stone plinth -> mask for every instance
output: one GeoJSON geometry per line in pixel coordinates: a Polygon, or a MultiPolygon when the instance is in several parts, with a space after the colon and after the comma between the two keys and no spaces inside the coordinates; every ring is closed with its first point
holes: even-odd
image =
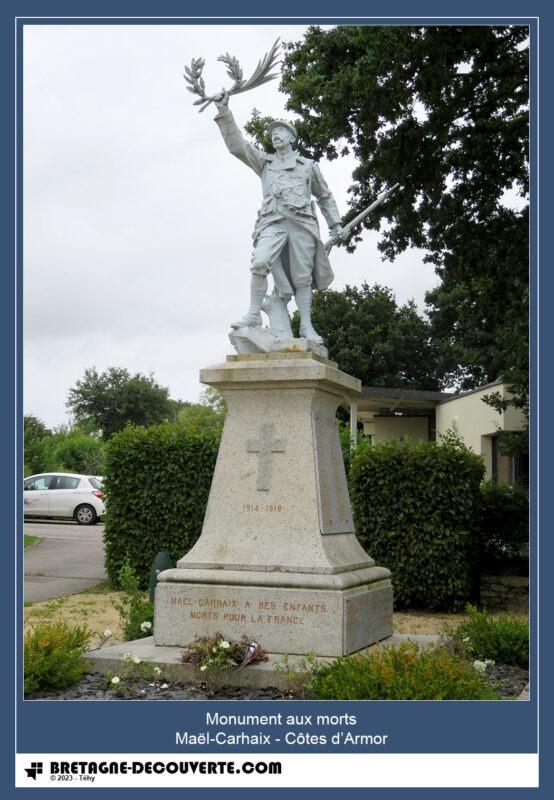
{"type": "Polygon", "coordinates": [[[358,650],[392,634],[392,590],[389,571],[376,565],[356,540],[335,416],[336,408],[342,400],[360,394],[360,381],[338,370],[335,363],[307,351],[229,356],[225,364],[201,370],[201,381],[220,390],[229,405],[201,537],[175,568],[161,573],[156,593],[155,645],[185,645],[197,636],[219,631],[227,638],[251,637],[271,652],[339,656],[358,650]]]}

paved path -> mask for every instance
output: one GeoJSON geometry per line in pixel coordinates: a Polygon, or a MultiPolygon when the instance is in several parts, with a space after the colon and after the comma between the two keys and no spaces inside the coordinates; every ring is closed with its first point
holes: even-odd
{"type": "Polygon", "coordinates": [[[106,578],[104,566],[103,526],[99,524],[92,526],[80,526],[73,522],[32,521],[24,523],[24,534],[41,537],[42,541],[26,549],[24,555],[24,600],[33,602],[78,593],[99,583],[106,578]]]}

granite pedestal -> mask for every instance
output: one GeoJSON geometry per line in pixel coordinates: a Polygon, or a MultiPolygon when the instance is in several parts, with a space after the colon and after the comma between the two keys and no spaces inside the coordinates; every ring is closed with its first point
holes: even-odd
{"type": "Polygon", "coordinates": [[[245,634],[270,652],[338,656],[357,651],[392,634],[392,589],[389,570],[376,565],[356,540],[335,415],[339,403],[360,394],[360,381],[338,370],[335,363],[307,351],[229,356],[226,363],[201,370],[201,381],[220,390],[227,401],[228,410],[201,537],[175,567],[160,574],[156,593],[154,639],[156,646],[186,645],[197,636],[220,632],[227,638],[239,638],[245,634]]]}

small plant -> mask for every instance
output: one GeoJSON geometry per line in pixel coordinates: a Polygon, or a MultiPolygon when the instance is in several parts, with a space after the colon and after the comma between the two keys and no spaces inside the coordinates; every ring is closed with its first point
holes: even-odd
{"type": "Polygon", "coordinates": [[[210,678],[232,668],[241,668],[253,663],[260,663],[268,660],[267,652],[257,643],[252,641],[245,635],[239,640],[227,640],[218,632],[210,636],[196,637],[194,641],[188,645],[181,655],[181,662],[189,663],[199,667],[200,671],[206,674],[206,678],[210,678]]]}
{"type": "Polygon", "coordinates": [[[460,623],[455,631],[451,635],[454,652],[460,653],[471,659],[483,660],[493,660],[504,664],[520,666],[526,668],[529,663],[529,627],[527,621],[510,615],[503,615],[496,618],[491,618],[486,610],[481,611],[470,605],[466,607],[469,617],[460,623]]]}
{"type": "Polygon", "coordinates": [[[283,675],[287,683],[287,687],[290,691],[294,690],[296,694],[304,696],[315,672],[321,668],[321,664],[318,660],[315,653],[311,652],[302,657],[296,657],[292,662],[290,654],[283,654],[278,662],[274,666],[274,671],[283,675]]]}
{"type": "Polygon", "coordinates": [[[137,688],[137,684],[141,684],[145,682],[155,682],[161,679],[161,669],[157,666],[149,659],[142,659],[131,653],[125,653],[121,666],[116,672],[112,671],[108,672],[105,679],[106,688],[119,695],[137,688]]]}
{"type": "Polygon", "coordinates": [[[442,648],[420,650],[415,643],[403,643],[399,648],[385,647],[368,655],[357,654],[340,658],[316,670],[309,687],[310,694],[313,699],[362,700],[471,700],[497,699],[500,695],[483,680],[482,674],[464,659],[458,658],[442,648]]]}
{"type": "Polygon", "coordinates": [[[118,582],[124,594],[114,604],[120,616],[122,632],[126,640],[132,640],[146,637],[152,634],[152,629],[154,613],[154,606],[140,589],[138,579],[135,572],[127,561],[118,573],[118,582]]]}
{"type": "Polygon", "coordinates": [[[106,629],[97,635],[98,639],[98,643],[94,649],[98,649],[108,645],[113,636],[113,632],[108,627],[106,629]]]}
{"type": "Polygon", "coordinates": [[[91,631],[85,626],[70,627],[66,622],[59,620],[52,623],[41,623],[26,633],[24,643],[24,690],[25,694],[41,689],[55,688],[63,689],[77,682],[85,671],[87,665],[83,657],[88,648],[91,635],[91,631]]]}

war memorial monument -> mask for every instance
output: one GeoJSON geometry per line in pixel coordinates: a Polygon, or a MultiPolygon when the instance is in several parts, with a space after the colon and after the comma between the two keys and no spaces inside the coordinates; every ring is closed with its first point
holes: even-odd
{"type": "MultiPolygon", "coordinates": [[[[360,380],[342,372],[329,356],[311,320],[312,292],[325,290],[334,279],[328,255],[332,245],[346,234],[338,210],[317,163],[300,155],[295,148],[296,130],[290,122],[274,121],[269,130],[275,153],[271,156],[244,140],[229,107],[229,97],[272,79],[278,53],[277,42],[247,82],[237,61],[228,55],[222,57],[235,84],[213,97],[206,96],[201,58],[193,61],[185,77],[201,111],[213,102],[217,111],[215,119],[228,150],[261,178],[262,203],[254,229],[254,248],[250,269],[250,298],[244,316],[231,324],[230,341],[237,353],[227,356],[226,362],[200,370],[200,381],[223,393],[228,409],[201,536],[176,567],[159,574],[155,605],[154,642],[157,646],[185,646],[196,637],[221,632],[225,638],[236,639],[246,634],[271,653],[346,655],[392,635],[392,589],[390,572],[373,561],[356,539],[335,414],[340,403],[350,403],[361,392],[360,380]],[[300,338],[293,338],[287,307],[293,296],[300,314],[300,338]],[[326,245],[320,236],[313,197],[331,232],[326,245]]],[[[373,205],[347,227],[351,228],[372,209],[373,205]]]]}

